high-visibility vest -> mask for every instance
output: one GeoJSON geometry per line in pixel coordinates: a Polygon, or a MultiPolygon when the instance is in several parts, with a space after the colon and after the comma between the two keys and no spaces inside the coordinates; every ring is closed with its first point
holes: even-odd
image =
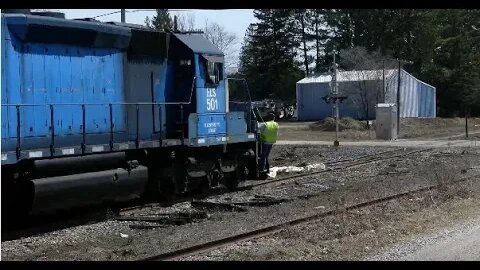
{"type": "Polygon", "coordinates": [[[278,123],[277,123],[273,121],[269,121],[265,123],[265,128],[261,134],[261,138],[263,142],[274,144],[277,140],[279,126],[278,123]]]}

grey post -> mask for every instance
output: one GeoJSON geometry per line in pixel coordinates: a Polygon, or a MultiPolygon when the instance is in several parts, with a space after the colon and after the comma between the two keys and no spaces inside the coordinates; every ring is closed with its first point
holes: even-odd
{"type": "Polygon", "coordinates": [[[338,122],[339,120],[339,105],[338,100],[337,77],[337,68],[335,58],[335,51],[333,51],[333,65],[332,84],[333,96],[335,97],[334,104],[335,112],[335,116],[336,132],[334,146],[339,146],[338,136],[339,130],[339,126],[338,122]]]}
{"type": "Polygon", "coordinates": [[[411,61],[405,60],[401,60],[398,58],[397,57],[398,65],[398,77],[397,96],[397,136],[399,136],[400,130],[400,94],[401,76],[401,63],[412,64],[414,63],[411,61]]]}
{"type": "Polygon", "coordinates": [[[400,130],[400,94],[401,76],[401,66],[400,59],[397,58],[398,64],[398,77],[397,96],[397,137],[399,136],[400,130]]]}
{"type": "Polygon", "coordinates": [[[121,9],[121,22],[124,23],[125,23],[125,9],[121,9]]]}

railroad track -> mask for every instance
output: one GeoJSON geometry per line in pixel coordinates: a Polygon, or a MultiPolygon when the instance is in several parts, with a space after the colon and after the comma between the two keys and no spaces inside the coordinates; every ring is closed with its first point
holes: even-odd
{"type": "MultiPolygon", "coordinates": [[[[140,259],[139,261],[151,261],[174,260],[202,253],[225,246],[234,244],[238,242],[267,236],[284,229],[289,226],[294,226],[304,224],[324,218],[329,216],[333,216],[343,212],[366,207],[381,203],[386,202],[433,189],[437,188],[442,184],[436,184],[391,195],[347,206],[339,209],[335,209],[287,221],[242,233],[188,247],[140,259]]],[[[478,176],[467,177],[454,181],[456,183],[479,177],[478,176]]]]}
{"type": "MultiPolygon", "coordinates": [[[[340,170],[373,162],[383,160],[404,156],[428,150],[428,149],[415,150],[406,152],[402,149],[395,149],[373,154],[363,156],[351,159],[346,159],[324,163],[329,167],[325,170],[313,172],[309,172],[261,182],[239,187],[236,191],[241,191],[250,190],[268,185],[273,185],[290,181],[303,177],[317,175],[331,171],[340,170]],[[393,152],[398,154],[391,155],[393,152]]],[[[6,241],[53,231],[87,223],[88,216],[93,216],[92,220],[102,221],[98,214],[83,210],[77,210],[64,215],[70,217],[62,217],[58,218],[50,217],[43,219],[47,222],[32,222],[32,226],[25,225],[20,229],[8,229],[2,232],[3,236],[1,241],[6,241]],[[81,213],[79,218],[75,218],[75,212],[81,213]]],[[[123,207],[113,207],[114,211],[118,213],[129,211],[141,210],[153,207],[159,207],[158,203],[145,204],[123,207]]],[[[230,192],[225,189],[215,189],[194,198],[199,199],[207,198],[211,196],[220,195],[230,192]]],[[[192,200],[192,195],[187,195],[176,199],[169,204],[173,204],[190,201],[192,200]]],[[[98,206],[93,208],[98,210],[99,213],[107,210],[102,206],[98,206]]]]}
{"type": "MultiPolygon", "coordinates": [[[[387,160],[393,158],[404,156],[420,152],[431,150],[432,149],[427,149],[415,150],[405,153],[405,151],[402,147],[401,149],[396,149],[384,151],[383,152],[366,155],[354,158],[340,160],[336,161],[326,162],[325,165],[328,166],[326,170],[312,172],[308,172],[275,179],[263,181],[256,183],[238,187],[236,191],[243,191],[255,189],[255,188],[268,185],[282,183],[294,180],[299,178],[321,174],[332,171],[349,168],[381,160],[387,160]],[[400,154],[385,157],[380,155],[387,154],[401,152],[400,154]]],[[[195,196],[195,197],[201,199],[217,195],[221,195],[231,192],[224,189],[215,189],[207,192],[207,193],[195,196]]],[[[150,203],[148,204],[139,205],[121,209],[121,212],[144,209],[158,206],[158,203],[150,203]]],[[[188,195],[176,199],[169,203],[170,205],[190,201],[193,197],[188,195]]]]}
{"type": "Polygon", "coordinates": [[[377,161],[382,161],[405,156],[417,153],[429,151],[433,149],[431,148],[422,149],[409,151],[405,153],[405,151],[402,147],[402,149],[396,149],[368,155],[363,156],[359,158],[351,159],[339,160],[341,161],[326,162],[325,165],[328,166],[325,170],[312,172],[303,173],[276,179],[266,181],[242,187],[245,190],[252,189],[261,186],[272,184],[281,183],[295,179],[304,177],[309,176],[317,175],[332,171],[341,170],[370,163],[377,161]],[[397,152],[403,152],[398,154],[387,156],[380,156],[385,154],[396,153],[397,152]]]}

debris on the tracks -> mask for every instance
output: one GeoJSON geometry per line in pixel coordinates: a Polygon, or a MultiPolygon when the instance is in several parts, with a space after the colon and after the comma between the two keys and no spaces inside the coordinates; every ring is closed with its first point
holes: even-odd
{"type": "Polygon", "coordinates": [[[172,212],[162,213],[157,211],[161,209],[149,209],[150,211],[146,213],[136,213],[124,214],[116,218],[116,220],[121,221],[136,221],[143,222],[156,223],[154,224],[131,224],[129,227],[132,229],[149,229],[154,228],[163,227],[167,225],[181,225],[197,221],[203,219],[208,218],[208,214],[204,211],[200,211],[196,210],[192,211],[192,209],[183,209],[177,209],[172,212]]]}
{"type": "Polygon", "coordinates": [[[183,212],[167,214],[154,214],[146,216],[133,215],[129,216],[123,216],[117,217],[117,220],[124,221],[136,221],[153,222],[166,225],[181,225],[192,222],[196,220],[204,219],[208,217],[207,213],[203,211],[196,211],[194,212],[183,212]]]}
{"type": "Polygon", "coordinates": [[[269,206],[280,203],[289,201],[288,199],[280,198],[266,197],[266,196],[262,198],[253,198],[247,201],[241,202],[234,202],[233,204],[237,205],[254,206],[269,206]]]}
{"type": "Polygon", "coordinates": [[[310,171],[316,169],[325,170],[326,168],[325,164],[321,163],[317,163],[311,164],[302,163],[301,166],[282,166],[270,168],[270,172],[268,174],[269,177],[274,178],[276,177],[278,173],[283,172],[287,173],[290,172],[295,172],[310,171]]]}
{"type": "Polygon", "coordinates": [[[128,228],[135,229],[152,229],[157,228],[166,227],[166,225],[156,224],[132,224],[128,226],[130,227],[128,228]]]}
{"type": "Polygon", "coordinates": [[[121,233],[120,232],[120,236],[123,238],[128,238],[129,236],[129,235],[121,233]]]}
{"type": "Polygon", "coordinates": [[[388,170],[389,169],[381,171],[377,174],[380,175],[385,175],[402,174],[408,173],[411,172],[407,169],[403,169],[389,170],[388,170]]]}
{"type": "Polygon", "coordinates": [[[192,201],[191,203],[192,207],[201,208],[219,209],[220,210],[234,211],[243,212],[248,211],[244,208],[230,203],[214,202],[210,201],[192,201]]]}

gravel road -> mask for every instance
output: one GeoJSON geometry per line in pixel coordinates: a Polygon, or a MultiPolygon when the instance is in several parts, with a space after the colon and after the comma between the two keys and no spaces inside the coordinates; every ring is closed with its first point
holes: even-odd
{"type": "Polygon", "coordinates": [[[448,228],[444,228],[441,230],[418,237],[416,240],[402,243],[395,246],[380,254],[366,258],[366,260],[386,260],[390,261],[394,260],[405,261],[466,261],[474,260],[475,261],[480,260],[480,215],[473,219],[456,224],[448,228]]]}
{"type": "MultiPolygon", "coordinates": [[[[439,148],[462,147],[480,147],[480,142],[468,140],[459,140],[431,141],[423,140],[425,141],[411,140],[400,139],[393,141],[340,141],[340,146],[368,146],[373,147],[377,146],[392,147],[398,147],[421,148],[439,148]]],[[[333,145],[333,141],[304,141],[284,140],[280,140],[275,144],[280,145],[333,145]]]]}

